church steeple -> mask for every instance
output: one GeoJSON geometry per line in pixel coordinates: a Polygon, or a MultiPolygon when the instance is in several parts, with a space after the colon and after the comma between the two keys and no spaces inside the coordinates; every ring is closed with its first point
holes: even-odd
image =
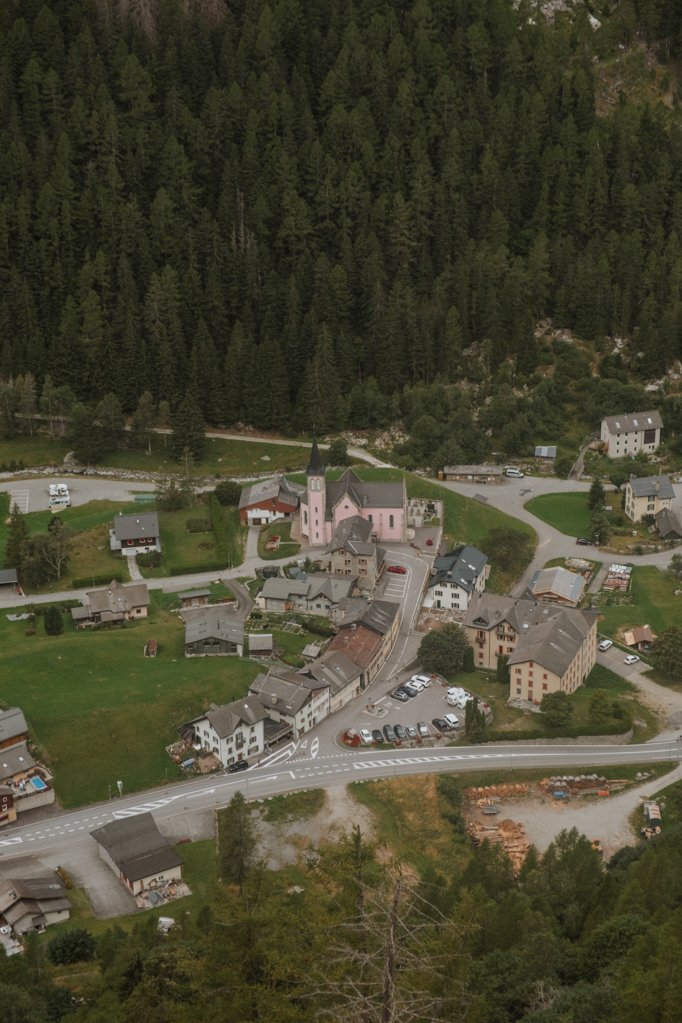
{"type": "Polygon", "coordinates": [[[322,460],[316,438],[314,436],[312,444],[309,462],[306,472],[308,476],[324,476],[325,472],[325,468],[322,460]]]}

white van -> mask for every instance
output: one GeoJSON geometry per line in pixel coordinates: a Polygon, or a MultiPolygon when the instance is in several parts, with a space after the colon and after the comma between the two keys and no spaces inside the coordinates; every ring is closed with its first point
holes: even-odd
{"type": "Polygon", "coordinates": [[[520,470],[514,467],[510,467],[505,470],[505,476],[512,478],[520,479],[524,478],[524,473],[520,470]]]}

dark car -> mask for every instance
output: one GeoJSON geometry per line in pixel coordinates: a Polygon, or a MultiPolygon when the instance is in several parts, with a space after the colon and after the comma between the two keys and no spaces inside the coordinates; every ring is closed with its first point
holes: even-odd
{"type": "Polygon", "coordinates": [[[432,724],[438,732],[446,732],[452,730],[448,724],[444,719],[440,718],[432,718],[432,724]]]}
{"type": "Polygon", "coordinates": [[[228,766],[228,773],[234,773],[246,770],[248,769],[249,765],[247,761],[243,760],[244,761],[238,761],[228,766]]]}
{"type": "Polygon", "coordinates": [[[418,736],[417,728],[412,725],[408,725],[405,730],[408,739],[413,740],[417,738],[418,736]]]}
{"type": "Polygon", "coordinates": [[[372,738],[375,743],[384,743],[384,737],[383,732],[379,729],[373,729],[371,735],[372,733],[372,738]]]}
{"type": "Polygon", "coordinates": [[[576,539],[577,545],[590,546],[594,545],[591,539],[580,537],[576,539]]]}
{"type": "Polygon", "coordinates": [[[409,699],[411,694],[403,687],[399,687],[391,693],[391,697],[401,702],[405,702],[409,699]]]}
{"type": "Polygon", "coordinates": [[[406,730],[401,724],[397,724],[393,727],[397,738],[403,742],[406,738],[406,730]]]}
{"type": "Polygon", "coordinates": [[[394,743],[396,739],[396,735],[393,726],[388,724],[383,727],[383,732],[386,742],[394,743]]]}

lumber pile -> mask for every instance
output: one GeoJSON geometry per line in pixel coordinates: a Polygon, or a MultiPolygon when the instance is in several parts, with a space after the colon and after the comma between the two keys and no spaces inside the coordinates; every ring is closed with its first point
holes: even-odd
{"type": "Polygon", "coordinates": [[[471,802],[477,802],[481,800],[488,801],[503,798],[516,798],[528,795],[529,791],[529,785],[521,783],[505,783],[493,785],[468,788],[464,790],[464,795],[465,799],[471,802]]]}
{"type": "Polygon", "coordinates": [[[515,821],[505,819],[494,825],[471,822],[467,825],[467,832],[473,844],[477,847],[485,841],[502,846],[512,862],[514,870],[518,874],[527,856],[529,845],[523,826],[515,821]]]}

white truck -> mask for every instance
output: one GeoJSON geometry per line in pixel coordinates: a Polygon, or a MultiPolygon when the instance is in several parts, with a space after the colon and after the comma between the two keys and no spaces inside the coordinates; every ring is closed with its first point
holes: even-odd
{"type": "Polygon", "coordinates": [[[62,483],[51,483],[49,486],[49,506],[52,511],[58,505],[60,510],[71,505],[71,501],[67,484],[62,483]]]}

